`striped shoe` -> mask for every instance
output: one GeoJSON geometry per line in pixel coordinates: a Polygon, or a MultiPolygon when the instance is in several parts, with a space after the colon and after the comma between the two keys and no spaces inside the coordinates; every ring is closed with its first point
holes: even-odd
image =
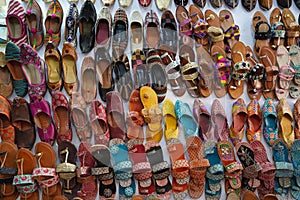
{"type": "Polygon", "coordinates": [[[24,10],[22,6],[18,1],[14,0],[10,0],[8,7],[6,19],[6,22],[8,30],[8,36],[9,40],[13,42],[18,46],[20,47],[21,44],[26,43],[27,43],[27,38],[25,20],[25,14],[24,10]]]}
{"type": "Polygon", "coordinates": [[[28,88],[28,83],[24,75],[21,67],[20,54],[20,50],[18,46],[11,42],[8,42],[8,43],[5,50],[5,59],[7,63],[6,64],[13,78],[12,84],[13,82],[13,87],[15,91],[18,96],[23,97],[27,94],[28,88]]]}

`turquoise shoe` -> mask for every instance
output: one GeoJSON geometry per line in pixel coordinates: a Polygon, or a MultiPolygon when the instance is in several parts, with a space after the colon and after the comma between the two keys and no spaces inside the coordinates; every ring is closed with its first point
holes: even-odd
{"type": "Polygon", "coordinates": [[[263,131],[263,135],[267,144],[270,146],[272,146],[274,142],[274,141],[278,139],[278,124],[277,126],[278,120],[277,115],[276,108],[272,99],[271,98],[267,98],[262,108],[264,123],[263,131]]]}

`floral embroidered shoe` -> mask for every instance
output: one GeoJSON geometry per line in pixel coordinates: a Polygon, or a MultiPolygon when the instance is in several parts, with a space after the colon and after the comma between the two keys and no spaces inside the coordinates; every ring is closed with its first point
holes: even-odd
{"type": "Polygon", "coordinates": [[[69,10],[68,15],[65,22],[65,41],[71,44],[76,48],[77,46],[77,37],[76,37],[78,25],[78,11],[77,7],[75,3],[71,3],[70,6],[69,10]]]}
{"type": "Polygon", "coordinates": [[[271,98],[267,98],[265,102],[262,109],[263,115],[264,128],[263,129],[263,135],[268,145],[271,146],[273,145],[274,141],[278,139],[278,124],[277,126],[278,120],[277,115],[276,108],[272,99],[271,98]]]}
{"type": "Polygon", "coordinates": [[[251,100],[247,108],[248,113],[247,128],[247,133],[246,135],[249,142],[251,142],[254,140],[260,140],[261,136],[262,126],[262,113],[258,100],[254,99],[255,100],[251,100]]]}
{"type": "Polygon", "coordinates": [[[6,19],[6,21],[8,32],[8,38],[18,46],[19,46],[24,43],[27,43],[26,25],[25,22],[25,14],[24,10],[22,6],[18,1],[14,0],[10,0],[8,7],[6,19]]]}
{"type": "Polygon", "coordinates": [[[20,58],[21,56],[22,69],[26,79],[27,79],[29,87],[28,88],[29,97],[33,100],[38,99],[44,96],[46,92],[45,73],[45,65],[44,63],[39,56],[37,52],[30,46],[26,44],[22,44],[21,47],[20,58]]]}
{"type": "Polygon", "coordinates": [[[60,43],[61,37],[61,28],[63,16],[63,9],[61,5],[58,0],[54,0],[50,5],[47,12],[47,16],[45,22],[45,26],[46,32],[44,40],[45,45],[47,45],[50,41],[52,42],[58,47],[60,43]]]}

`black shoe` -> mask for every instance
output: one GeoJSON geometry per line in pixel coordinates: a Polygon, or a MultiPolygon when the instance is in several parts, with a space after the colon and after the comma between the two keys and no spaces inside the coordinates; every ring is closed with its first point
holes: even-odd
{"type": "Polygon", "coordinates": [[[292,4],[292,0],[277,0],[277,3],[279,7],[283,9],[284,8],[290,8],[292,4]]]}

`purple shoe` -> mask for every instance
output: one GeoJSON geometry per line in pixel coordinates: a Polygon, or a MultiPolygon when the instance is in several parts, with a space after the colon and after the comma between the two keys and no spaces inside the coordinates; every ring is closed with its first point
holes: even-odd
{"type": "Polygon", "coordinates": [[[39,57],[38,53],[34,50],[33,50],[31,46],[26,44],[22,44],[20,50],[21,50],[20,54],[21,58],[22,68],[24,75],[28,82],[28,93],[31,100],[35,100],[44,97],[45,93],[46,93],[45,74],[45,64],[43,60],[39,57]]]}
{"type": "Polygon", "coordinates": [[[57,132],[53,123],[53,121],[51,117],[51,112],[49,104],[44,98],[40,98],[42,99],[36,99],[32,102],[30,104],[30,108],[32,116],[34,120],[34,122],[38,130],[38,133],[41,141],[46,142],[52,145],[53,145],[55,139],[57,134],[57,132]]]}

